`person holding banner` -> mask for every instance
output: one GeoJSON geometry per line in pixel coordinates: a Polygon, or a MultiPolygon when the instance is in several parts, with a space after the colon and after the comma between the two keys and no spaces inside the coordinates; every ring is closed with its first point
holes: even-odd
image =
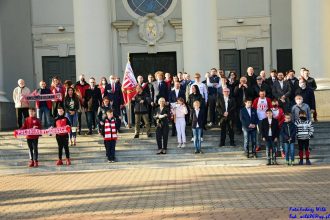
{"type": "MultiPolygon", "coordinates": [[[[60,134],[56,134],[56,138],[58,145],[58,160],[56,163],[57,166],[63,165],[62,158],[63,149],[64,147],[66,158],[66,165],[71,165],[69,148],[68,143],[69,145],[69,137],[68,133],[58,133],[60,134]]],[[[65,114],[63,107],[59,106],[57,110],[57,115],[58,115],[55,119],[54,123],[54,127],[58,128],[61,127],[67,127],[71,126],[71,124],[68,118],[64,116],[64,112],[65,114]]]]}
{"type": "Polygon", "coordinates": [[[77,111],[79,110],[80,105],[79,100],[73,88],[71,87],[70,86],[67,90],[67,93],[64,100],[64,107],[66,114],[65,113],[66,116],[69,120],[72,127],[70,134],[70,138],[71,146],[76,146],[76,137],[78,121],[78,115],[77,111]]]}
{"type": "MultiPolygon", "coordinates": [[[[49,128],[51,125],[51,118],[50,111],[51,113],[52,104],[51,100],[46,100],[48,101],[36,101],[37,117],[37,118],[41,120],[41,122],[44,122],[43,124],[43,125],[45,128],[49,128]],[[43,115],[44,117],[44,121],[43,120],[43,115]]],[[[52,94],[51,90],[50,89],[46,87],[46,82],[42,80],[39,84],[40,86],[41,87],[36,90],[36,93],[40,95],[47,94],[52,94]]]]}
{"type": "Polygon", "coordinates": [[[17,121],[18,128],[22,127],[22,120],[28,117],[29,102],[28,101],[23,99],[23,96],[26,96],[30,94],[30,89],[27,87],[25,87],[25,82],[23,79],[19,79],[18,82],[18,87],[15,88],[13,92],[13,99],[15,104],[17,121]]]}
{"type": "MultiPolygon", "coordinates": [[[[28,146],[29,148],[30,161],[28,166],[31,167],[38,167],[38,143],[39,135],[27,135],[26,137],[28,146]]],[[[22,129],[41,129],[41,121],[37,118],[36,117],[36,109],[34,108],[29,108],[28,113],[29,111],[29,117],[26,118],[24,123],[21,128],[22,129]]]]}
{"type": "Polygon", "coordinates": [[[58,76],[54,76],[52,79],[52,83],[50,89],[53,94],[60,93],[61,93],[62,97],[62,100],[54,101],[53,103],[52,110],[52,114],[54,118],[57,116],[57,108],[61,106],[62,108],[63,106],[63,99],[65,96],[66,91],[65,87],[61,84],[60,78],[58,76]]]}

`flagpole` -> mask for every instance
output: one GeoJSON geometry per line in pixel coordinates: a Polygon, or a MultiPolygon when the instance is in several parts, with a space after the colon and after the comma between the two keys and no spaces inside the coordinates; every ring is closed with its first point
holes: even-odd
{"type": "MultiPolygon", "coordinates": [[[[132,116],[131,105],[131,101],[129,98],[128,107],[128,128],[131,128],[132,121],[132,117],[130,116],[132,116]]],[[[129,63],[130,61],[130,54],[128,51],[128,55],[127,57],[129,63]]]]}

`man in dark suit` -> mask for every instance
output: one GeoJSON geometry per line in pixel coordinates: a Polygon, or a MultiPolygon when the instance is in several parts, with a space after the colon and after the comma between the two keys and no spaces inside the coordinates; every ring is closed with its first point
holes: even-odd
{"type": "Polygon", "coordinates": [[[123,96],[121,88],[120,82],[116,82],[116,77],[113,75],[111,75],[109,84],[106,85],[105,89],[104,96],[107,96],[110,100],[114,115],[116,118],[116,127],[119,132],[120,129],[121,122],[120,117],[121,113],[121,109],[124,103],[123,96]]]}
{"type": "Polygon", "coordinates": [[[275,69],[271,71],[270,76],[270,77],[265,80],[265,81],[272,90],[272,88],[274,83],[277,79],[277,69],[276,71],[275,69]]]}
{"type": "Polygon", "coordinates": [[[291,94],[289,98],[290,102],[290,104],[289,108],[291,109],[292,106],[296,104],[295,101],[295,93],[296,91],[299,87],[299,81],[295,76],[295,71],[293,70],[289,70],[287,74],[287,81],[288,81],[291,88],[291,94]]]}
{"type": "MultiPolygon", "coordinates": [[[[169,96],[169,102],[171,105],[171,106],[176,103],[178,98],[180,97],[184,99],[185,101],[185,91],[182,90],[180,82],[175,82],[174,87],[174,89],[170,91],[169,96]]],[[[176,129],[175,124],[173,119],[172,122],[172,136],[175,136],[176,134],[176,129]]]]}
{"type": "Polygon", "coordinates": [[[280,71],[277,75],[277,81],[274,82],[272,90],[273,96],[278,100],[281,107],[282,107],[285,113],[290,112],[290,107],[289,98],[291,95],[291,87],[288,81],[284,81],[284,74],[281,72],[280,71]]]}
{"type": "Polygon", "coordinates": [[[157,81],[154,82],[155,96],[155,103],[158,103],[159,98],[163,97],[167,103],[170,100],[168,98],[169,94],[169,90],[164,80],[164,73],[162,71],[158,71],[155,73],[157,81]]]}
{"type": "Polygon", "coordinates": [[[256,136],[257,126],[259,121],[258,117],[257,112],[256,110],[252,108],[252,100],[248,98],[248,99],[245,100],[245,107],[242,108],[240,112],[240,120],[242,124],[242,128],[244,136],[244,149],[247,157],[248,159],[250,154],[249,147],[249,141],[251,138],[252,146],[252,153],[255,159],[257,157],[256,152],[256,136]]]}
{"type": "Polygon", "coordinates": [[[87,89],[85,93],[85,97],[83,105],[84,109],[85,108],[87,115],[87,122],[89,131],[88,131],[87,135],[92,135],[92,130],[95,129],[96,125],[96,115],[99,107],[102,103],[102,96],[101,91],[97,86],[95,80],[92,76],[89,80],[90,88],[87,89]]]}
{"type": "Polygon", "coordinates": [[[235,113],[236,107],[236,103],[234,99],[235,98],[230,98],[229,93],[230,95],[230,89],[226,88],[223,88],[223,95],[220,95],[217,97],[216,108],[217,111],[220,119],[219,124],[220,122],[221,132],[221,137],[219,146],[221,147],[225,145],[225,141],[227,132],[227,128],[229,132],[230,144],[231,146],[235,146],[234,137],[233,123],[236,112],[235,113]]]}

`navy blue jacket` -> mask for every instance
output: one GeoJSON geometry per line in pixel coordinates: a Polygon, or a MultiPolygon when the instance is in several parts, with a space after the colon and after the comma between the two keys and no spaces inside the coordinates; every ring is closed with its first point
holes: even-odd
{"type": "Polygon", "coordinates": [[[205,114],[203,109],[201,107],[198,115],[198,117],[196,117],[196,114],[195,109],[192,109],[191,114],[192,128],[196,128],[197,124],[198,121],[199,128],[203,129],[204,127],[204,116],[205,118],[204,114],[205,114]]]}
{"type": "Polygon", "coordinates": [[[160,86],[158,86],[158,90],[159,92],[156,98],[156,103],[158,103],[159,98],[163,97],[167,102],[169,99],[169,90],[165,82],[166,81],[161,81],[160,86]]]}
{"type": "Polygon", "coordinates": [[[240,111],[240,120],[242,124],[242,127],[248,130],[254,130],[257,128],[251,128],[247,127],[251,124],[253,124],[257,125],[259,121],[257,113],[257,111],[251,107],[251,118],[250,116],[246,108],[247,107],[243,107],[240,111]]]}
{"type": "MultiPolygon", "coordinates": [[[[169,101],[170,103],[174,103],[177,102],[177,99],[175,90],[171,90],[169,94],[169,101]]],[[[185,93],[184,91],[180,89],[178,94],[178,98],[180,97],[184,99],[185,101],[185,93]]]]}
{"type": "Polygon", "coordinates": [[[296,125],[292,122],[289,123],[285,122],[282,125],[280,133],[281,137],[282,136],[284,144],[285,143],[294,143],[296,138],[296,125]],[[290,137],[291,139],[289,142],[290,137]]]}

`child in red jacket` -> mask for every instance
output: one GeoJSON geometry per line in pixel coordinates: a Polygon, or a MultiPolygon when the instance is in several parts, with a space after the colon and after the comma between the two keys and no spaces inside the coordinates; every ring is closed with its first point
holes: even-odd
{"type": "MultiPolygon", "coordinates": [[[[30,152],[30,158],[29,167],[38,167],[38,143],[39,135],[28,135],[27,137],[26,135],[27,142],[30,152]]],[[[30,108],[29,111],[29,117],[25,119],[25,121],[21,129],[41,129],[41,124],[40,120],[36,117],[36,109],[34,108],[30,108]]]]}
{"type": "MultiPolygon", "coordinates": [[[[59,158],[57,162],[56,161],[56,165],[63,165],[62,158],[63,149],[64,147],[66,158],[66,165],[71,165],[69,147],[68,148],[69,142],[69,137],[68,133],[62,133],[60,134],[56,134],[56,138],[58,145],[58,156],[59,158]]],[[[58,107],[57,112],[58,116],[55,119],[54,123],[54,127],[60,127],[71,126],[70,122],[68,118],[64,116],[64,110],[62,107],[58,107]]]]}

